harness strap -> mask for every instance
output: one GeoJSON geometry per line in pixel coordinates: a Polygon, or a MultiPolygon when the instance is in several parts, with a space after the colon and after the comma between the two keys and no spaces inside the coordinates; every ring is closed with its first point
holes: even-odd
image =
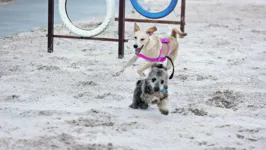
{"type": "Polygon", "coordinates": [[[167,43],[168,45],[168,50],[165,56],[166,57],[161,57],[163,50],[163,48],[160,49],[160,53],[158,57],[156,58],[150,58],[146,56],[139,53],[138,55],[137,53],[137,56],[149,61],[154,62],[164,62],[165,61],[167,56],[169,55],[170,49],[170,43],[168,39],[161,39],[162,44],[163,43],[167,43]]]}
{"type": "Polygon", "coordinates": [[[167,43],[168,45],[168,50],[165,56],[166,57],[161,57],[163,50],[163,46],[160,50],[160,53],[158,57],[156,58],[150,58],[143,55],[139,53],[138,55],[137,53],[137,56],[149,61],[154,62],[163,62],[167,59],[169,59],[170,63],[171,62],[173,69],[172,73],[169,78],[170,79],[172,79],[174,74],[174,65],[172,59],[168,56],[170,52],[170,43],[168,39],[161,39],[161,43],[164,43],[162,44],[167,43]]]}

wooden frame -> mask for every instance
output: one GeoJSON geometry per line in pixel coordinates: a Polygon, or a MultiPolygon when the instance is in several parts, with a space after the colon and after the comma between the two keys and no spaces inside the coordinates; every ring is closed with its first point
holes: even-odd
{"type": "Polygon", "coordinates": [[[118,58],[121,59],[124,57],[124,43],[129,41],[126,39],[124,39],[125,29],[125,22],[137,22],[150,23],[171,24],[176,24],[180,25],[180,30],[185,33],[185,14],[186,0],[181,0],[181,20],[179,21],[159,20],[143,19],[125,18],[125,4],[126,6],[125,0],[119,0],[119,14],[118,18],[115,18],[119,25],[118,30],[119,35],[118,39],[112,38],[89,37],[74,36],[60,35],[55,35],[54,32],[54,0],[48,0],[48,32],[47,37],[48,41],[47,48],[48,53],[52,53],[53,52],[54,44],[54,38],[66,38],[77,39],[96,40],[105,41],[118,42],[118,58]]]}

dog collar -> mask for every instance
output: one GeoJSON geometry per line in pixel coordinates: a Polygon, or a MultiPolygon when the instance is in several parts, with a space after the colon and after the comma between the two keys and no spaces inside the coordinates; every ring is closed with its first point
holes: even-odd
{"type": "Polygon", "coordinates": [[[164,62],[165,61],[167,56],[169,55],[170,49],[170,43],[168,39],[161,39],[162,44],[163,43],[167,43],[168,45],[168,50],[166,55],[164,56],[166,57],[161,57],[163,49],[162,47],[160,50],[160,52],[159,57],[155,58],[150,58],[144,55],[140,54],[141,48],[139,52],[139,53],[136,54],[137,56],[142,58],[148,61],[155,62],[164,62]]]}
{"type": "Polygon", "coordinates": [[[166,93],[167,91],[166,87],[165,89],[164,87],[161,91],[161,92],[166,93]]]}

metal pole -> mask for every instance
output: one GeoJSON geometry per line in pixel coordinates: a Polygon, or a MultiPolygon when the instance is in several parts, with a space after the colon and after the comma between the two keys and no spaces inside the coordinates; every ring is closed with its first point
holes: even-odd
{"type": "Polygon", "coordinates": [[[181,7],[181,23],[180,30],[183,32],[185,32],[185,12],[186,4],[186,0],[182,0],[181,7]]]}
{"type": "Polygon", "coordinates": [[[121,59],[124,57],[124,42],[125,26],[125,0],[120,0],[119,3],[119,23],[118,21],[119,25],[119,39],[118,54],[118,58],[121,59]]]}
{"type": "Polygon", "coordinates": [[[53,38],[54,40],[53,34],[54,36],[54,0],[48,0],[48,37],[47,35],[48,39],[48,48],[47,46],[48,53],[52,53],[53,51],[53,45],[54,41],[53,38]]]}
{"type": "MultiPolygon", "coordinates": [[[[80,39],[93,40],[106,41],[115,42],[119,42],[119,39],[113,38],[107,38],[93,37],[86,37],[74,36],[62,35],[58,35],[54,34],[53,37],[56,38],[63,38],[76,39],[80,39]]],[[[124,42],[128,42],[128,40],[126,39],[124,39],[124,42]]]]}

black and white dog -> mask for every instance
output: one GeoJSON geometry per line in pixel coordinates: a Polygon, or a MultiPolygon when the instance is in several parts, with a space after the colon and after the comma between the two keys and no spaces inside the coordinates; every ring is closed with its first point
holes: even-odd
{"type": "Polygon", "coordinates": [[[137,108],[143,109],[147,109],[150,103],[151,104],[157,104],[158,107],[161,113],[167,116],[169,112],[168,107],[168,102],[169,104],[168,97],[168,77],[167,68],[162,64],[161,64],[156,63],[152,65],[151,70],[148,75],[146,79],[140,80],[137,81],[135,90],[134,91],[133,101],[130,107],[134,109],[139,109],[137,108]]]}

